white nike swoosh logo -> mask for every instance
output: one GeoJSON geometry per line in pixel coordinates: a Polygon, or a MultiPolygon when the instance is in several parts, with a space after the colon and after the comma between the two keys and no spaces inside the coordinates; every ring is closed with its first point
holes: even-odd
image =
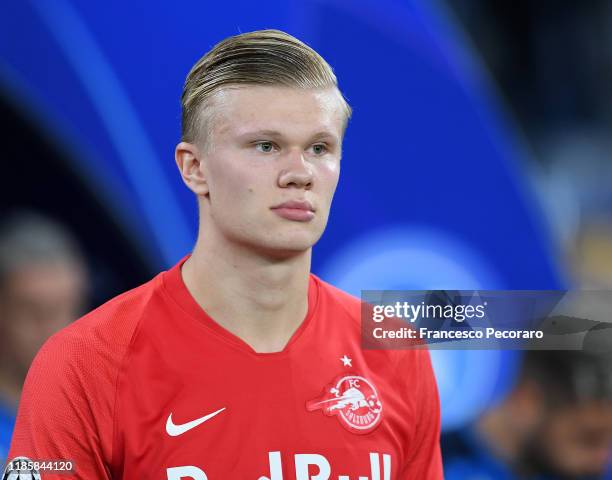
{"type": "Polygon", "coordinates": [[[190,422],[179,425],[175,424],[172,420],[172,412],[168,417],[166,425],[166,431],[168,435],[173,436],[178,436],[198,426],[203,423],[212,418],[226,409],[226,406],[216,411],[200,418],[194,420],[190,422]]]}

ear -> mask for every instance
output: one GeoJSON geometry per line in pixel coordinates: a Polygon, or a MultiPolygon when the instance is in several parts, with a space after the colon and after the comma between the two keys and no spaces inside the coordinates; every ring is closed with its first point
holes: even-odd
{"type": "Polygon", "coordinates": [[[183,180],[189,189],[199,196],[206,196],[209,192],[207,180],[203,165],[201,152],[195,144],[186,142],[181,142],[176,146],[175,153],[175,159],[183,180]]]}

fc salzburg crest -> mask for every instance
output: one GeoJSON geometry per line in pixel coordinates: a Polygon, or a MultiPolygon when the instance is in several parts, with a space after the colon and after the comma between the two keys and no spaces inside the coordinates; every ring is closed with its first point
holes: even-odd
{"type": "Polygon", "coordinates": [[[369,433],[379,424],[382,417],[382,404],[373,384],[362,376],[350,375],[341,377],[326,388],[324,394],[320,397],[307,402],[306,407],[308,411],[322,410],[325,415],[332,416],[337,415],[341,424],[351,432],[361,434],[369,433]]]}

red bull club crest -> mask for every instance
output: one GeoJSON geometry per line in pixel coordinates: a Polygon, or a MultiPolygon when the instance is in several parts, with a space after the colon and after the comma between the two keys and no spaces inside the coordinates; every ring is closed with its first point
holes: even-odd
{"type": "Polygon", "coordinates": [[[382,417],[382,404],[373,384],[362,376],[342,376],[327,387],[323,395],[306,403],[306,407],[308,411],[322,410],[324,414],[330,416],[337,415],[342,425],[353,433],[363,434],[371,431],[379,424],[382,417]]]}

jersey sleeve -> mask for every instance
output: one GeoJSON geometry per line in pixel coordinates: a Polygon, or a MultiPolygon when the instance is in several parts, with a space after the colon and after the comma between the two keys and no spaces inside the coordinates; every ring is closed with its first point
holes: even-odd
{"type": "Polygon", "coordinates": [[[440,446],[440,404],[437,386],[428,349],[419,349],[413,351],[415,355],[413,368],[415,372],[414,379],[407,387],[416,390],[416,405],[417,419],[415,435],[412,445],[410,454],[400,476],[401,480],[417,479],[424,480],[443,480],[443,471],[440,446]]]}
{"type": "Polygon", "coordinates": [[[9,460],[19,457],[26,457],[33,461],[72,461],[74,468],[73,474],[58,474],[43,468],[39,470],[43,480],[106,480],[111,478],[110,467],[112,452],[114,381],[115,376],[105,360],[95,340],[73,330],[64,330],[49,339],[37,355],[29,370],[22,394],[9,454],[9,460]]]}

